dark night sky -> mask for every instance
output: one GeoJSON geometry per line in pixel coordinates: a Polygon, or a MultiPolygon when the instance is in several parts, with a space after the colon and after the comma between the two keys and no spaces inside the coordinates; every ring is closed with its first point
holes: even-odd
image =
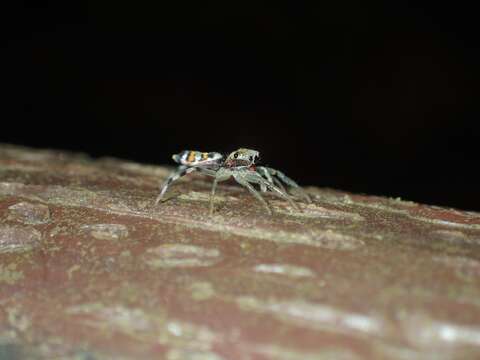
{"type": "Polygon", "coordinates": [[[479,107],[478,96],[480,51],[477,30],[478,16],[473,8],[433,3],[422,7],[416,2],[397,4],[350,1],[344,2],[291,2],[289,6],[256,2],[186,2],[33,1],[14,2],[0,12],[2,32],[7,38],[2,47],[2,127],[0,141],[31,146],[69,149],[97,156],[108,155],[152,163],[171,163],[170,155],[183,149],[227,152],[241,146],[260,150],[265,163],[283,170],[302,184],[311,184],[475,210],[480,210],[479,173],[479,107]]]}

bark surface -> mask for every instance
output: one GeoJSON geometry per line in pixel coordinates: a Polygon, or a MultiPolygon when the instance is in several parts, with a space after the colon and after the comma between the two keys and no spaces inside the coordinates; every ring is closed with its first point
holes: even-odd
{"type": "Polygon", "coordinates": [[[272,217],[247,190],[229,182],[219,185],[215,216],[208,217],[208,201],[212,179],[192,174],[170,187],[167,202],[154,206],[159,186],[172,169],[112,159],[93,160],[82,155],[1,145],[0,150],[0,358],[15,359],[205,359],[209,360],[230,359],[480,359],[480,214],[399,200],[353,194],[313,187],[307,188],[315,203],[301,203],[301,213],[276,197],[266,196],[275,213],[272,217]]]}

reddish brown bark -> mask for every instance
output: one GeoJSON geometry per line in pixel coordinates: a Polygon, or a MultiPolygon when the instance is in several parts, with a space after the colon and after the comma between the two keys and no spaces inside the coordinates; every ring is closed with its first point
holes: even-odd
{"type": "Polygon", "coordinates": [[[480,356],[480,214],[417,204],[401,200],[355,195],[326,189],[308,188],[315,204],[303,205],[300,213],[278,198],[267,196],[276,214],[267,216],[263,207],[244,189],[230,183],[219,186],[215,216],[208,217],[208,201],[211,179],[193,174],[172,186],[167,202],[154,207],[158,185],[170,170],[111,159],[92,160],[79,155],[2,146],[0,152],[0,358],[136,359],[164,358],[169,359],[472,359],[480,356]]]}

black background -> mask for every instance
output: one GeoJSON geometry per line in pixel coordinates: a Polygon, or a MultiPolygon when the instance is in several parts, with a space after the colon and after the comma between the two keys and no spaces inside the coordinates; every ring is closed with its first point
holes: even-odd
{"type": "Polygon", "coordinates": [[[292,2],[288,5],[259,2],[179,2],[32,1],[11,3],[0,12],[2,32],[7,37],[2,46],[2,96],[0,141],[38,147],[61,148],[85,152],[95,156],[115,156],[154,164],[171,163],[170,155],[185,149],[228,152],[242,146],[259,149],[264,163],[283,170],[301,183],[393,197],[480,211],[478,144],[480,127],[478,102],[479,68],[478,14],[472,6],[409,3],[327,2],[292,2]]]}

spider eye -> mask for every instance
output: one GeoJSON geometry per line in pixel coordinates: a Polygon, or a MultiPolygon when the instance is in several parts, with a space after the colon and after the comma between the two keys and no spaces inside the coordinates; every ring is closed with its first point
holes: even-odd
{"type": "Polygon", "coordinates": [[[239,158],[238,157],[238,153],[235,153],[234,156],[235,159],[239,158]]]}
{"type": "Polygon", "coordinates": [[[252,156],[250,156],[249,159],[252,163],[254,161],[254,157],[252,156]]]}

